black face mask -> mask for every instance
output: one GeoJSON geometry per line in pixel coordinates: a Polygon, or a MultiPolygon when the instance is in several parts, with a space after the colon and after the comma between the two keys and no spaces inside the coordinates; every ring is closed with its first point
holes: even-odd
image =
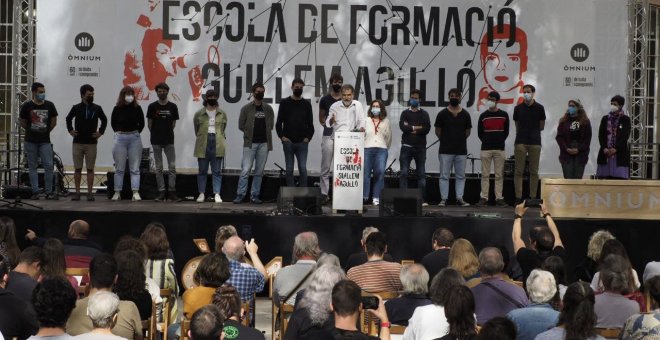
{"type": "Polygon", "coordinates": [[[92,96],[87,96],[89,97],[85,97],[85,100],[87,104],[92,104],[94,100],[94,97],[92,96]]]}
{"type": "Polygon", "coordinates": [[[167,99],[168,95],[169,94],[166,93],[162,94],[157,94],[158,99],[162,101],[165,101],[167,99]]]}
{"type": "Polygon", "coordinates": [[[263,100],[264,96],[264,93],[256,93],[255,95],[254,93],[254,98],[257,100],[263,100]]]}
{"type": "Polygon", "coordinates": [[[293,95],[297,97],[300,97],[302,95],[303,91],[303,89],[294,89],[293,91],[293,95]]]}
{"type": "Polygon", "coordinates": [[[218,100],[216,99],[207,99],[204,104],[205,106],[209,105],[207,106],[217,106],[218,104],[218,100]]]}
{"type": "Polygon", "coordinates": [[[459,105],[460,103],[460,99],[454,98],[450,98],[449,103],[450,101],[450,105],[455,107],[459,105]]]}
{"type": "Polygon", "coordinates": [[[341,89],[342,85],[340,84],[334,84],[333,83],[332,88],[334,92],[339,92],[341,89]]]}

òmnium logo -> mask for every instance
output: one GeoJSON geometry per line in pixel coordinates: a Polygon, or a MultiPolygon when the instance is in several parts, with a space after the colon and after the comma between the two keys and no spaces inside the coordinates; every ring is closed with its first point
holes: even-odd
{"type": "Polygon", "coordinates": [[[586,45],[582,43],[574,44],[570,51],[571,58],[575,61],[578,62],[582,62],[588,59],[589,55],[589,49],[586,45]]]}
{"type": "Polygon", "coordinates": [[[81,32],[75,37],[74,42],[75,45],[78,50],[82,52],[86,52],[92,49],[94,45],[94,39],[91,34],[90,34],[86,32],[81,32]]]}

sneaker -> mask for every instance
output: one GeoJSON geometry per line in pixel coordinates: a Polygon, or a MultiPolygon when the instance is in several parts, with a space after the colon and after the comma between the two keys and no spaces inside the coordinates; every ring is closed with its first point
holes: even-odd
{"type": "Polygon", "coordinates": [[[87,197],[87,201],[95,201],[95,196],[92,194],[88,194],[87,197]]]}
{"type": "Polygon", "coordinates": [[[135,201],[140,201],[142,200],[140,195],[138,191],[134,191],[132,196],[132,200],[135,201]]]}
{"type": "Polygon", "coordinates": [[[158,196],[154,199],[154,201],[159,202],[164,201],[165,199],[165,191],[160,191],[158,196]]]}
{"type": "Polygon", "coordinates": [[[175,192],[171,191],[168,195],[168,200],[175,202],[180,202],[181,200],[182,199],[178,197],[175,192]]]}
{"type": "Polygon", "coordinates": [[[74,193],[71,198],[71,201],[80,201],[81,197],[80,193],[74,193]]]}
{"type": "Polygon", "coordinates": [[[466,207],[470,206],[470,204],[466,202],[461,198],[462,199],[457,199],[456,204],[456,205],[464,207],[466,207]]]}
{"type": "Polygon", "coordinates": [[[373,198],[373,206],[378,206],[379,204],[379,198],[373,198]]]}
{"type": "Polygon", "coordinates": [[[446,200],[442,199],[444,200],[441,200],[438,204],[439,207],[445,207],[446,205],[446,200]]]}
{"type": "Polygon", "coordinates": [[[478,207],[483,207],[488,206],[488,200],[485,198],[480,198],[479,202],[475,205],[478,207]]]}
{"type": "Polygon", "coordinates": [[[233,204],[241,204],[243,202],[243,198],[242,196],[238,196],[233,200],[233,204]]]}
{"type": "Polygon", "coordinates": [[[367,198],[363,198],[363,205],[368,205],[369,203],[369,199],[367,198]]]}
{"type": "Polygon", "coordinates": [[[46,194],[46,199],[49,200],[59,200],[59,196],[55,193],[51,193],[53,192],[46,194]]]}
{"type": "Polygon", "coordinates": [[[422,205],[422,207],[427,207],[429,204],[427,202],[423,202],[422,205]]]}
{"type": "Polygon", "coordinates": [[[497,199],[496,202],[496,206],[501,207],[508,207],[508,205],[504,199],[497,199]]]}
{"type": "Polygon", "coordinates": [[[321,204],[324,205],[328,204],[330,201],[330,199],[328,195],[322,195],[321,200],[321,204]]]}
{"type": "Polygon", "coordinates": [[[200,193],[197,199],[196,198],[196,202],[201,203],[203,203],[205,201],[205,197],[204,193],[200,193]]]}
{"type": "Polygon", "coordinates": [[[40,199],[40,195],[37,191],[37,193],[33,193],[31,197],[29,198],[32,200],[38,200],[40,199]]]}
{"type": "Polygon", "coordinates": [[[219,194],[217,193],[214,195],[214,199],[215,203],[222,203],[222,200],[219,194]]]}
{"type": "Polygon", "coordinates": [[[253,198],[252,200],[251,198],[251,203],[256,204],[261,204],[264,202],[258,198],[253,198]]]}
{"type": "Polygon", "coordinates": [[[115,191],[113,196],[112,196],[111,200],[116,201],[121,200],[121,195],[119,191],[115,191]]]}

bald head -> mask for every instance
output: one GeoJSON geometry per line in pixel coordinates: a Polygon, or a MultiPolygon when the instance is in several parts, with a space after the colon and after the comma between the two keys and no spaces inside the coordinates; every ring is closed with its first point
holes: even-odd
{"type": "Polygon", "coordinates": [[[90,226],[89,225],[86,221],[82,220],[76,220],[71,223],[69,227],[68,234],[69,238],[76,239],[87,239],[89,234],[89,230],[90,226]]]}
{"type": "Polygon", "coordinates": [[[503,270],[504,266],[503,258],[501,253],[499,249],[494,247],[487,247],[482,250],[479,255],[479,270],[482,276],[491,276],[495,275],[499,273],[503,270]]]}
{"type": "Polygon", "coordinates": [[[226,240],[223,246],[223,252],[229,259],[233,260],[238,261],[244,257],[245,251],[245,246],[243,241],[240,237],[236,236],[232,236],[226,240]]]}

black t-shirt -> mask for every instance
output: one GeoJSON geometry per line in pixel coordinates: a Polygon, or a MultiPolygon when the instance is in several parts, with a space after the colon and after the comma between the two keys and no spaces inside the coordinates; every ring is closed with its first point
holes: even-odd
{"type": "Polygon", "coordinates": [[[440,140],[439,154],[467,155],[467,139],[464,131],[472,128],[471,118],[468,112],[464,108],[455,116],[446,108],[438,113],[434,126],[442,129],[440,140]]]}
{"type": "Polygon", "coordinates": [[[569,118],[570,125],[569,126],[570,143],[569,146],[571,148],[578,148],[581,138],[581,129],[582,127],[578,119],[574,118],[569,118]]]}
{"type": "Polygon", "coordinates": [[[545,110],[543,106],[535,101],[532,105],[527,105],[525,102],[515,106],[514,110],[513,119],[517,124],[515,144],[536,145],[541,145],[541,137],[540,122],[546,120],[545,110]]]}
{"type": "Polygon", "coordinates": [[[255,116],[253,132],[253,136],[252,143],[267,143],[266,122],[266,116],[263,110],[263,106],[255,106],[255,116]]]}
{"type": "Polygon", "coordinates": [[[150,141],[152,145],[165,145],[174,144],[174,130],[172,126],[172,122],[178,120],[179,118],[178,108],[176,104],[169,102],[163,106],[158,101],[149,104],[147,111],[147,118],[152,120],[151,135],[150,141]]]}
{"type": "Polygon", "coordinates": [[[35,288],[38,282],[28,275],[27,274],[14,271],[9,272],[9,279],[5,290],[12,292],[19,298],[29,304],[31,303],[31,299],[32,293],[35,288]]]}
{"type": "Polygon", "coordinates": [[[58,115],[57,111],[53,103],[49,101],[45,101],[40,106],[30,100],[21,105],[19,117],[27,121],[27,127],[25,130],[25,141],[35,143],[50,143],[50,134],[51,118],[58,115]]]}
{"type": "MultiPolygon", "coordinates": [[[[341,98],[336,99],[330,95],[329,94],[327,95],[322,97],[320,101],[319,102],[319,109],[321,109],[325,110],[326,116],[323,118],[327,118],[331,105],[340,100],[341,98]]],[[[323,134],[323,136],[331,136],[333,132],[333,128],[331,127],[324,127],[323,134]]]]}
{"type": "Polygon", "coordinates": [[[449,248],[445,249],[439,249],[432,252],[424,256],[422,260],[422,264],[426,269],[429,274],[429,285],[437,273],[448,265],[448,258],[450,250],[449,248]]]}
{"type": "Polygon", "coordinates": [[[265,340],[265,335],[254,328],[244,326],[239,322],[231,319],[227,319],[224,323],[223,328],[225,335],[224,339],[228,339],[235,340],[233,339],[242,340],[244,339],[249,340],[265,340]]]}
{"type": "Polygon", "coordinates": [[[379,338],[380,337],[369,336],[359,331],[352,331],[335,328],[332,333],[335,337],[335,339],[354,340],[352,339],[359,340],[378,340],[379,338]]]}
{"type": "Polygon", "coordinates": [[[542,264],[545,259],[551,256],[559,256],[566,264],[566,252],[564,248],[560,246],[556,246],[558,247],[554,247],[552,251],[544,253],[538,253],[537,251],[524,247],[519,249],[516,255],[519,264],[522,270],[523,276],[523,283],[527,278],[533,269],[540,268],[542,264]]]}

